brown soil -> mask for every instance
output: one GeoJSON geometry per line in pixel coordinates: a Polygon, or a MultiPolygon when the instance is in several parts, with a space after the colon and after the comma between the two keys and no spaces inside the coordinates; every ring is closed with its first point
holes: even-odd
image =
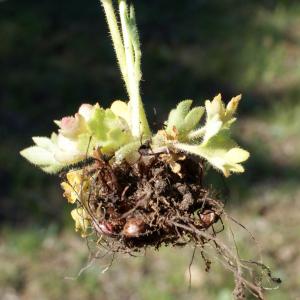
{"type": "Polygon", "coordinates": [[[148,246],[158,248],[162,245],[184,245],[192,241],[202,245],[208,241],[203,237],[174,224],[177,224],[194,228],[204,232],[220,219],[223,211],[223,206],[221,202],[210,197],[210,192],[204,188],[202,183],[204,166],[204,162],[189,156],[178,159],[178,154],[172,153],[154,154],[150,148],[144,147],[140,152],[140,157],[135,163],[131,164],[126,163],[116,164],[109,162],[102,156],[95,160],[93,164],[85,168],[86,175],[93,178],[86,207],[93,219],[93,227],[96,234],[102,237],[101,242],[111,250],[119,252],[133,252],[148,246]],[[170,166],[172,161],[180,164],[180,172],[175,173],[170,166]]]}

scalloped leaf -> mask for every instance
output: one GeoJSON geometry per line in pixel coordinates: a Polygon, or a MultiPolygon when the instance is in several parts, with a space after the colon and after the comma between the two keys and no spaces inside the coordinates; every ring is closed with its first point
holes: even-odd
{"type": "Polygon", "coordinates": [[[189,139],[189,133],[195,129],[198,125],[203,115],[204,111],[204,107],[195,107],[190,110],[193,100],[185,100],[180,102],[175,109],[171,110],[168,120],[166,123],[167,126],[165,130],[168,135],[179,141],[183,142],[189,139]]]}
{"type": "Polygon", "coordinates": [[[94,137],[96,139],[101,141],[106,139],[106,134],[108,129],[105,125],[105,115],[106,113],[104,109],[100,107],[96,107],[93,111],[93,112],[89,121],[87,122],[88,128],[94,137]]]}
{"type": "Polygon", "coordinates": [[[114,113],[111,109],[104,109],[100,107],[96,107],[91,118],[88,123],[88,127],[94,139],[96,145],[102,148],[103,153],[112,153],[125,144],[129,143],[133,139],[129,128],[127,122],[116,115],[114,113]]]}
{"type": "Polygon", "coordinates": [[[45,149],[49,150],[53,150],[54,146],[53,143],[50,138],[46,137],[32,137],[32,139],[36,145],[45,149]]]}
{"type": "Polygon", "coordinates": [[[193,109],[188,112],[184,119],[184,131],[187,133],[195,128],[199,123],[202,117],[205,110],[204,107],[194,107],[193,109]]]}
{"type": "Polygon", "coordinates": [[[82,152],[78,149],[75,141],[65,137],[61,134],[57,135],[58,134],[53,133],[50,139],[46,137],[33,137],[33,141],[37,144],[20,151],[20,154],[30,162],[39,167],[45,172],[53,174],[59,172],[63,168],[68,165],[79,162],[80,160],[84,159],[86,152],[82,152]]]}
{"type": "Polygon", "coordinates": [[[53,153],[52,153],[45,149],[38,146],[31,146],[21,151],[20,154],[30,162],[33,164],[40,166],[45,166],[53,164],[56,164],[56,160],[54,158],[53,153]]]}
{"type": "Polygon", "coordinates": [[[238,107],[238,105],[241,99],[241,95],[232,98],[230,102],[226,106],[222,100],[221,94],[218,94],[212,101],[208,100],[205,101],[206,118],[206,122],[204,126],[195,130],[191,131],[188,135],[188,140],[196,140],[202,138],[202,142],[206,143],[213,137],[218,134],[222,130],[229,129],[231,125],[236,119],[234,116],[238,107]]]}
{"type": "Polygon", "coordinates": [[[192,104],[193,100],[185,100],[181,102],[180,102],[175,109],[172,109],[169,115],[167,123],[166,131],[168,134],[172,134],[174,127],[179,131],[182,126],[183,126],[184,120],[184,119],[188,113],[192,104]]]}
{"type": "Polygon", "coordinates": [[[129,105],[125,102],[120,100],[116,100],[112,103],[111,108],[111,109],[115,115],[124,119],[128,124],[130,127],[130,122],[131,122],[130,118],[130,114],[129,105]]]}
{"type": "Polygon", "coordinates": [[[93,154],[94,147],[101,147],[102,152],[111,154],[121,147],[133,141],[128,122],[125,118],[128,111],[128,105],[122,101],[117,101],[112,104],[113,109],[103,109],[97,103],[93,106],[89,104],[85,104],[80,107],[79,112],[73,117],[66,117],[61,120],[56,122],[60,127],[59,134],[52,133],[51,138],[45,137],[33,137],[33,140],[36,145],[25,149],[20,152],[22,156],[48,173],[57,173],[64,167],[76,163],[93,154]]]}
{"type": "Polygon", "coordinates": [[[215,136],[210,139],[208,143],[203,143],[199,145],[186,144],[180,143],[174,144],[174,147],[182,151],[197,155],[206,159],[211,165],[217,169],[221,170],[226,177],[235,172],[238,173],[244,172],[244,169],[240,163],[246,161],[249,157],[249,152],[238,147],[234,141],[230,138],[228,132],[224,131],[215,136]]]}

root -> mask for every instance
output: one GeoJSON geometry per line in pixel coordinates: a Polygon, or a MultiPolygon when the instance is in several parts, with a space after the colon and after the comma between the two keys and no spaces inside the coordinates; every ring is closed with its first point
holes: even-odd
{"type": "Polygon", "coordinates": [[[117,164],[106,161],[100,157],[91,165],[87,166],[84,171],[84,177],[89,179],[89,197],[82,196],[79,205],[83,206],[90,216],[93,234],[103,238],[102,243],[113,252],[133,253],[149,246],[159,249],[162,245],[184,245],[194,240],[192,234],[184,234],[182,229],[170,225],[170,221],[178,219],[191,224],[197,229],[206,230],[219,220],[223,211],[223,204],[219,201],[212,198],[209,191],[201,185],[203,173],[203,162],[196,161],[191,157],[184,157],[177,161],[179,154],[158,154],[149,149],[144,149],[138,161],[131,165],[127,163],[117,164]],[[179,167],[175,173],[171,166],[175,162],[179,167]]]}
{"type": "Polygon", "coordinates": [[[202,241],[203,239],[208,242],[213,243],[214,248],[217,250],[218,254],[225,262],[223,262],[226,268],[233,272],[235,276],[236,287],[234,293],[235,299],[239,300],[245,298],[241,298],[244,293],[244,288],[246,288],[256,297],[261,300],[265,299],[264,298],[262,292],[262,288],[259,286],[254,284],[243,277],[243,271],[248,268],[243,264],[236,254],[233,253],[225,244],[220,241],[214,236],[206,232],[201,231],[194,227],[185,225],[175,222],[171,223],[175,226],[183,229],[194,234],[196,236],[202,241]]]}
{"type": "Polygon", "coordinates": [[[189,264],[188,270],[189,274],[189,291],[191,290],[192,282],[192,277],[191,268],[194,261],[196,250],[196,246],[194,246],[194,247],[190,263],[189,264]]]}
{"type": "Polygon", "coordinates": [[[91,226],[90,236],[94,238],[94,244],[112,255],[112,264],[115,254],[120,253],[136,256],[140,252],[150,247],[158,250],[162,245],[169,246],[184,246],[190,243],[194,245],[194,249],[189,267],[189,287],[191,287],[191,266],[193,262],[196,250],[199,249],[205,265],[205,270],[209,272],[212,261],[205,256],[215,252],[214,257],[233,273],[235,278],[235,288],[233,292],[234,299],[239,300],[244,299],[247,290],[257,298],[263,300],[263,288],[261,283],[264,272],[273,283],[280,283],[280,279],[272,277],[270,269],[262,263],[262,258],[258,262],[240,259],[233,232],[229,227],[236,252],[218,239],[218,235],[225,227],[222,218],[236,223],[249,233],[252,239],[257,243],[253,235],[241,224],[231,217],[227,215],[223,208],[223,203],[214,197],[213,193],[202,185],[204,175],[205,163],[191,156],[184,156],[179,153],[155,153],[145,145],[140,152],[140,158],[133,164],[126,163],[116,164],[113,158],[110,160],[104,159],[101,155],[85,166],[83,170],[83,181],[89,181],[89,187],[88,191],[80,195],[78,204],[88,213],[91,226]],[[262,273],[259,281],[247,278],[253,275],[253,266],[259,267],[262,273]],[[222,226],[218,231],[214,229],[216,222],[222,226]]]}

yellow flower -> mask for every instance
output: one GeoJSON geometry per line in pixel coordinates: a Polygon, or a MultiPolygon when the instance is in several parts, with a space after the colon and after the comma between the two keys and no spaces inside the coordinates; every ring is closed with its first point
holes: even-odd
{"type": "Polygon", "coordinates": [[[61,185],[64,191],[64,197],[66,197],[69,203],[75,203],[77,199],[79,201],[83,193],[87,192],[88,188],[88,181],[83,178],[82,170],[72,170],[67,173],[66,178],[67,176],[67,182],[62,182],[61,185]]]}
{"type": "Polygon", "coordinates": [[[87,212],[81,207],[79,208],[74,209],[71,211],[71,215],[75,222],[75,230],[76,232],[80,232],[82,237],[86,237],[87,235],[87,231],[90,225],[89,216],[87,212]]]}

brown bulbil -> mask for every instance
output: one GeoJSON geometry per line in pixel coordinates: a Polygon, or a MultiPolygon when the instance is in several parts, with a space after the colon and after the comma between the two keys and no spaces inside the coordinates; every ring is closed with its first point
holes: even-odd
{"type": "Polygon", "coordinates": [[[209,227],[216,222],[216,219],[217,217],[215,212],[210,210],[207,210],[202,213],[199,214],[199,217],[204,227],[208,228],[209,227]]]}
{"type": "Polygon", "coordinates": [[[119,233],[122,229],[125,223],[120,220],[114,221],[115,220],[107,221],[106,220],[100,221],[96,221],[96,219],[93,223],[94,227],[99,234],[103,234],[107,236],[114,236],[119,234],[119,233]]]}
{"type": "Polygon", "coordinates": [[[129,219],[128,219],[123,229],[122,233],[125,237],[130,238],[134,237],[138,237],[143,234],[145,233],[146,226],[143,220],[139,218],[131,218],[129,219]]]}
{"type": "Polygon", "coordinates": [[[94,221],[93,224],[95,228],[98,233],[103,234],[107,236],[113,236],[115,234],[112,226],[109,222],[105,222],[105,221],[100,222],[94,221]]]}

